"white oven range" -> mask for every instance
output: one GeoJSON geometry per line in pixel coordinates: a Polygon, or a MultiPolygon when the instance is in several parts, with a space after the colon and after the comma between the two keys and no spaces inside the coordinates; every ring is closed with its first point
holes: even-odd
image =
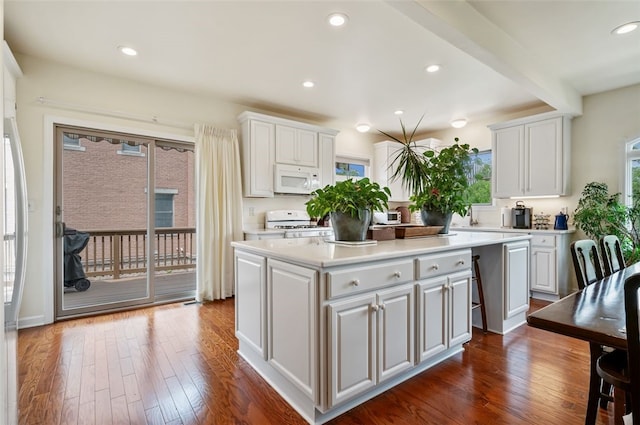
{"type": "Polygon", "coordinates": [[[328,227],[320,227],[313,223],[306,211],[300,210],[274,210],[265,212],[265,230],[271,229],[284,231],[284,238],[322,237],[329,237],[333,235],[333,229],[328,227]]]}

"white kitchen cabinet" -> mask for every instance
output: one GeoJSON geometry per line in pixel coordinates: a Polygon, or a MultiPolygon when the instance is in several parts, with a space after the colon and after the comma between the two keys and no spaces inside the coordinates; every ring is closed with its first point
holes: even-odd
{"type": "Polygon", "coordinates": [[[236,311],[235,312],[236,337],[258,353],[262,358],[266,359],[266,257],[244,252],[236,251],[234,257],[236,311]]]}
{"type": "Polygon", "coordinates": [[[320,188],[326,187],[324,186],[334,184],[335,178],[335,135],[323,133],[318,133],[319,157],[320,181],[320,188]]]}
{"type": "Polygon", "coordinates": [[[527,241],[523,242],[508,243],[503,246],[504,254],[504,286],[505,290],[504,307],[504,319],[507,320],[527,311],[529,307],[529,280],[528,275],[530,256],[530,243],[527,241]]]}
{"type": "Polygon", "coordinates": [[[557,300],[567,295],[572,292],[568,270],[572,268],[569,263],[568,253],[570,248],[570,239],[568,234],[541,234],[532,236],[531,245],[531,297],[549,300],[557,300]]]}
{"type": "MultiPolygon", "coordinates": [[[[401,178],[395,179],[391,179],[395,171],[394,161],[402,147],[399,143],[392,141],[384,141],[374,144],[374,167],[373,180],[383,186],[389,187],[391,191],[391,196],[389,200],[395,202],[407,202],[411,194],[408,190],[403,187],[401,178]]],[[[439,146],[441,142],[439,140],[431,138],[415,142],[416,150],[421,154],[428,149],[439,146]]]]}
{"type": "Polygon", "coordinates": [[[422,279],[417,284],[417,333],[418,361],[422,362],[442,352],[455,345],[461,344],[471,339],[471,255],[469,249],[443,255],[436,255],[420,258],[418,262],[418,277],[422,279]]]}
{"type": "Polygon", "coordinates": [[[249,118],[244,115],[244,119],[241,123],[241,142],[243,187],[244,197],[274,197],[274,168],[275,124],[261,120],[249,118]]]}
{"type": "Polygon", "coordinates": [[[539,196],[566,195],[568,189],[570,142],[570,117],[552,112],[535,116],[489,126],[492,131],[493,181],[492,193],[495,198],[506,198],[516,196],[539,196]]]}
{"type": "Polygon", "coordinates": [[[269,259],[267,263],[267,360],[270,365],[291,382],[305,395],[312,400],[316,401],[317,389],[316,353],[317,335],[315,326],[317,298],[316,300],[317,271],[277,260],[269,259]]]}
{"type": "Polygon", "coordinates": [[[348,400],[388,379],[412,368],[414,364],[414,285],[410,283],[383,290],[353,296],[329,303],[328,307],[329,327],[329,408],[348,400]]]}
{"type": "Polygon", "coordinates": [[[274,167],[276,163],[292,165],[320,170],[319,181],[320,185],[332,184],[335,172],[335,164],[334,141],[338,131],[331,129],[286,119],[253,112],[246,111],[237,116],[240,124],[240,144],[242,159],[243,193],[245,197],[274,197],[274,167]]]}
{"type": "Polygon", "coordinates": [[[276,163],[288,164],[301,166],[318,167],[318,132],[282,125],[276,125],[276,143],[275,147],[276,163]]]}

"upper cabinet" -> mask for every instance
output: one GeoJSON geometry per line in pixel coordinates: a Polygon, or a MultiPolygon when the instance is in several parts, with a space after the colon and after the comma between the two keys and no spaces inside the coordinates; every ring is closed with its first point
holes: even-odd
{"type": "Polygon", "coordinates": [[[276,144],[275,149],[276,159],[276,163],[288,164],[301,166],[318,167],[318,132],[282,125],[276,125],[276,144]]]}
{"type": "Polygon", "coordinates": [[[555,113],[547,113],[530,117],[489,126],[492,131],[493,183],[492,188],[493,196],[497,198],[506,198],[520,196],[550,196],[567,194],[570,169],[569,159],[570,147],[570,131],[571,117],[555,113]]]}
{"type": "Polygon", "coordinates": [[[335,165],[334,142],[338,131],[308,124],[247,111],[239,115],[242,162],[243,192],[245,197],[274,197],[274,164],[283,164],[292,165],[310,170],[319,177],[318,186],[322,186],[333,183],[335,165]]]}

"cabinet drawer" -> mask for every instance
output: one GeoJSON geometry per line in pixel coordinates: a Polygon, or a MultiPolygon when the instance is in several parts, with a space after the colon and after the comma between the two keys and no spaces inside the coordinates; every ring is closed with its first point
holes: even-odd
{"type": "Polygon", "coordinates": [[[401,261],[355,267],[327,273],[327,297],[330,298],[366,291],[383,287],[388,285],[409,282],[414,280],[413,273],[413,260],[404,260],[401,261]]]}
{"type": "Polygon", "coordinates": [[[532,235],[531,244],[532,246],[551,247],[555,247],[556,243],[555,236],[551,235],[532,235]]]}
{"type": "Polygon", "coordinates": [[[471,267],[471,250],[461,250],[440,254],[436,254],[418,258],[417,262],[418,268],[417,275],[417,279],[423,279],[465,270],[471,267]]]}

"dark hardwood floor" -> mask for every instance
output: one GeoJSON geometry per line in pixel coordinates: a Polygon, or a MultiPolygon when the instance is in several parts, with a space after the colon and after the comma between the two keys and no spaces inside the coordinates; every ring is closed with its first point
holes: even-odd
{"type": "MultiPolygon", "coordinates": [[[[234,335],[234,299],[224,301],[189,305],[175,304],[61,322],[52,325],[20,331],[18,343],[19,367],[19,424],[304,424],[303,419],[236,353],[237,341],[234,335]]],[[[465,351],[333,420],[330,424],[545,424],[577,425],[584,423],[588,378],[588,344],[524,325],[505,336],[483,333],[476,329],[465,351]]],[[[612,405],[608,411],[600,409],[597,425],[612,423],[612,405]]]]}

